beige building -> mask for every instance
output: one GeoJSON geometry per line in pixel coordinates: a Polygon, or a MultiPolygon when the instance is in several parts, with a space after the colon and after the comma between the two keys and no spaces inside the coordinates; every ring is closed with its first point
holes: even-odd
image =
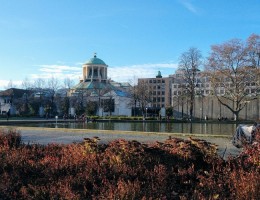
{"type": "Polygon", "coordinates": [[[147,84],[148,86],[151,97],[151,107],[156,108],[170,107],[171,105],[171,92],[172,78],[170,77],[162,77],[161,73],[162,72],[158,71],[158,75],[154,78],[142,78],[138,79],[138,82],[143,82],[147,84]]]}
{"type": "MultiPolygon", "coordinates": [[[[208,118],[209,119],[222,119],[220,118],[234,119],[234,115],[227,107],[220,104],[217,98],[214,94],[214,89],[211,82],[209,77],[202,71],[198,70],[195,77],[195,82],[196,86],[195,89],[195,95],[193,111],[193,115],[195,118],[202,119],[208,118]]],[[[171,75],[173,79],[172,86],[172,106],[174,110],[174,117],[179,118],[189,118],[189,105],[190,107],[189,98],[186,94],[185,87],[185,82],[183,82],[183,71],[177,70],[175,74],[171,75]]],[[[240,111],[239,118],[243,120],[256,120],[256,121],[260,119],[260,96],[256,93],[259,89],[257,85],[254,81],[246,82],[246,91],[251,99],[251,100],[247,102],[244,108],[240,111]]],[[[232,83],[226,78],[223,82],[218,83],[217,87],[215,87],[215,93],[220,96],[225,94],[228,87],[223,87],[223,83],[232,87],[232,83]]],[[[235,106],[229,103],[228,106],[232,107],[235,106]]]]}

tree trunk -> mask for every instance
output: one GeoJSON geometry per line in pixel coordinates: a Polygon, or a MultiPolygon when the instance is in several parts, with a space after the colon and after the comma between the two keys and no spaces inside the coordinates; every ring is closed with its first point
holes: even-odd
{"type": "Polygon", "coordinates": [[[194,96],[191,96],[190,107],[190,119],[192,122],[193,118],[193,110],[194,100],[194,96]]]}
{"type": "Polygon", "coordinates": [[[238,121],[239,117],[239,112],[237,111],[232,112],[234,113],[234,121],[238,121]]]}

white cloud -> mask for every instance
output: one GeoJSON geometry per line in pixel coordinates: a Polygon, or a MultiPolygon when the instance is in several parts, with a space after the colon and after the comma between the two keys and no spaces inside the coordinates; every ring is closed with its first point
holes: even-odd
{"type": "Polygon", "coordinates": [[[12,87],[19,87],[22,83],[22,81],[18,80],[14,81],[12,80],[0,80],[0,90],[4,90],[10,86],[10,83],[12,87]]]}
{"type": "Polygon", "coordinates": [[[187,9],[191,12],[195,14],[198,14],[198,8],[197,8],[188,0],[180,0],[180,3],[187,9]]]}
{"type": "MultiPolygon", "coordinates": [[[[140,78],[144,78],[155,77],[158,73],[158,71],[161,71],[162,76],[166,78],[169,74],[173,74],[176,68],[177,68],[177,64],[173,63],[158,63],[154,64],[139,64],[128,66],[108,66],[108,77],[115,81],[120,82],[133,82],[137,80],[134,80],[140,78]]],[[[76,83],[78,83],[79,79],[82,78],[82,67],[76,67],[64,65],[39,65],[39,69],[37,72],[28,75],[30,82],[35,82],[33,81],[40,78],[43,79],[49,79],[53,77],[58,79],[61,81],[68,77],[76,83]]],[[[0,89],[5,89],[8,84],[9,84],[10,80],[0,80],[0,89]]],[[[20,87],[23,81],[12,81],[13,85],[20,87]]]]}
{"type": "MultiPolygon", "coordinates": [[[[126,82],[133,79],[134,77],[137,78],[141,78],[154,77],[157,75],[158,71],[161,71],[162,75],[165,76],[172,74],[177,67],[177,64],[171,63],[159,63],[155,64],[140,64],[128,66],[114,66],[116,67],[109,66],[108,69],[108,77],[109,77],[113,80],[120,82],[126,82]]],[[[71,79],[75,79],[77,82],[82,76],[82,68],[80,67],[74,67],[63,65],[40,65],[39,73],[33,74],[31,74],[31,78],[35,79],[39,78],[48,79],[52,77],[54,77],[60,79],[64,79],[64,78],[69,76],[71,79]]]]}
{"type": "MultiPolygon", "coordinates": [[[[75,67],[63,65],[40,65],[36,66],[39,67],[38,71],[32,74],[28,74],[28,78],[32,84],[34,81],[35,80],[40,78],[46,80],[52,78],[52,77],[56,78],[62,82],[64,79],[69,77],[71,80],[75,80],[75,82],[78,82],[82,75],[82,68],[80,67],[75,67]]],[[[11,80],[0,80],[0,90],[2,90],[6,89],[10,81],[11,80]]],[[[21,87],[23,80],[15,80],[17,81],[12,81],[12,85],[16,87],[21,88],[21,87]]]]}
{"type": "Polygon", "coordinates": [[[80,75],[81,77],[81,73],[82,69],[79,67],[75,67],[63,65],[39,65],[39,73],[30,74],[30,78],[35,79],[41,78],[44,79],[48,79],[52,77],[54,77],[58,79],[63,79],[67,77],[71,78],[72,79],[77,79],[77,81],[80,75]]]}
{"type": "Polygon", "coordinates": [[[82,69],[78,67],[74,67],[62,65],[40,65],[40,71],[50,73],[59,73],[63,72],[64,73],[73,72],[77,72],[81,70],[82,69]]]}
{"type": "Polygon", "coordinates": [[[126,66],[108,67],[108,75],[111,79],[119,82],[123,82],[134,81],[133,79],[138,78],[146,78],[155,77],[158,73],[158,71],[161,71],[163,77],[165,77],[169,75],[169,74],[173,74],[176,68],[177,68],[177,64],[171,63],[163,63],[159,64],[142,64],[138,65],[126,66]]]}
{"type": "Polygon", "coordinates": [[[4,88],[8,85],[9,81],[5,80],[0,80],[0,90],[6,89],[4,88]]]}

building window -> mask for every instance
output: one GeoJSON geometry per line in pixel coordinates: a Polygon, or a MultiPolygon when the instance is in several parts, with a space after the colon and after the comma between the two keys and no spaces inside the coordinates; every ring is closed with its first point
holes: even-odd
{"type": "Polygon", "coordinates": [[[157,91],[157,95],[160,95],[160,91],[157,91]]]}
{"type": "Polygon", "coordinates": [[[161,88],[159,84],[157,87],[157,89],[160,89],[161,88]]]}
{"type": "Polygon", "coordinates": [[[165,80],[162,80],[162,83],[165,83],[165,80]]]}
{"type": "Polygon", "coordinates": [[[165,91],[162,91],[162,95],[165,95],[165,91]]]}

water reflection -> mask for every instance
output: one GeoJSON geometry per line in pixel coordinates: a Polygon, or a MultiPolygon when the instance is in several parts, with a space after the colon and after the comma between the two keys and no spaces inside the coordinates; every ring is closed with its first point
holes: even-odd
{"type": "Polygon", "coordinates": [[[55,128],[55,127],[59,128],[82,129],[88,129],[111,130],[135,131],[151,132],[162,132],[183,133],[206,134],[231,135],[232,135],[236,128],[236,124],[218,123],[167,123],[145,122],[106,122],[84,123],[72,123],[68,122],[66,123],[51,123],[29,124],[22,126],[46,127],[55,128]]]}

